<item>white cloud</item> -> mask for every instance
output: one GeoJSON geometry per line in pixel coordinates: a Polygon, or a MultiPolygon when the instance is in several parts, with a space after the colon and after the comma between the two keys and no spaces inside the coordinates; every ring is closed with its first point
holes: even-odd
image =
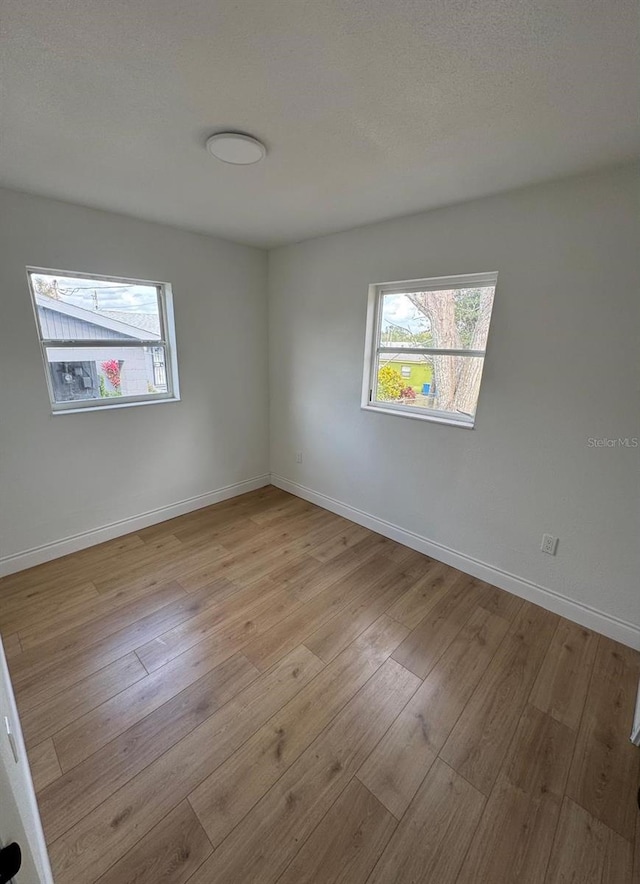
{"type": "Polygon", "coordinates": [[[127,312],[158,313],[156,287],[87,279],[41,274],[34,274],[35,279],[41,279],[49,285],[55,280],[62,301],[89,310],[113,310],[127,312]]]}

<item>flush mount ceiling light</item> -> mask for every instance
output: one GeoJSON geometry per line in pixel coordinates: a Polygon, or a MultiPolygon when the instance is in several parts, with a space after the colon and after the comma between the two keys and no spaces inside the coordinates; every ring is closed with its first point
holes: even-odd
{"type": "Polygon", "coordinates": [[[247,165],[256,163],[263,159],[266,154],[266,148],[259,140],[247,135],[230,132],[226,132],[211,135],[206,142],[207,150],[216,158],[226,163],[242,165],[247,165]]]}

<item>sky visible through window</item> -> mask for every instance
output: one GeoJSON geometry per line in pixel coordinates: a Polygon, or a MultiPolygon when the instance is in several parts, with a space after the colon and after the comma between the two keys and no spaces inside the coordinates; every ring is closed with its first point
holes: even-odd
{"type": "Polygon", "coordinates": [[[384,306],[382,318],[382,331],[388,331],[396,325],[413,333],[419,332],[428,329],[430,324],[428,320],[411,302],[406,294],[386,294],[384,298],[384,306]]]}
{"type": "Polygon", "coordinates": [[[122,283],[112,281],[34,273],[32,278],[36,294],[40,294],[56,298],[66,303],[91,311],[115,311],[136,313],[159,314],[156,286],[122,283]]]}

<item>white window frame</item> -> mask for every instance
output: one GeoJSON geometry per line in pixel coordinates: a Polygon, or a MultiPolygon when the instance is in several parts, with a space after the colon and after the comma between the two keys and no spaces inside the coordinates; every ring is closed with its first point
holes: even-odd
{"type": "Polygon", "coordinates": [[[180,401],[179,379],[178,374],[172,287],[170,283],[151,280],[145,280],[32,266],[26,266],[27,279],[40,347],[51,408],[53,415],[77,413],[180,401]],[[34,288],[32,282],[32,274],[38,274],[155,287],[158,294],[161,339],[140,340],[78,339],[63,340],[43,338],[34,288]],[[93,349],[112,346],[120,348],[164,347],[167,387],[166,393],[152,393],[141,395],[119,397],[116,403],[113,398],[101,400],[97,399],[77,400],[66,402],[56,402],[54,393],[47,355],[47,347],[59,347],[93,349]]]}
{"type": "MultiPolygon", "coordinates": [[[[491,272],[369,284],[361,406],[363,410],[472,429],[475,425],[475,417],[412,406],[373,401],[378,358],[381,353],[398,354],[399,350],[379,345],[382,315],[382,300],[384,295],[490,286],[496,287],[498,275],[497,271],[491,272]]],[[[444,355],[485,358],[486,350],[424,348],[402,348],[401,353],[428,355],[444,355]]]]}

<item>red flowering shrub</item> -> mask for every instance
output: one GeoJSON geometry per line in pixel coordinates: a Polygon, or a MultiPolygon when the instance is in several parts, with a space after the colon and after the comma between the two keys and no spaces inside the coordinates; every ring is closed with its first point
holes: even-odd
{"type": "Polygon", "coordinates": [[[101,367],[103,371],[115,390],[119,390],[121,385],[120,366],[119,361],[112,359],[101,363],[101,367]]]}

